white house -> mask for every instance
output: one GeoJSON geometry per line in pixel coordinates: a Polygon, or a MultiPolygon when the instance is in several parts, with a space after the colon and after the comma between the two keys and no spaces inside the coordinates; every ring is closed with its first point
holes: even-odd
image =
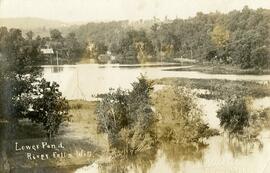
{"type": "Polygon", "coordinates": [[[43,54],[47,55],[51,55],[55,53],[54,52],[52,48],[44,48],[40,50],[43,54]]]}

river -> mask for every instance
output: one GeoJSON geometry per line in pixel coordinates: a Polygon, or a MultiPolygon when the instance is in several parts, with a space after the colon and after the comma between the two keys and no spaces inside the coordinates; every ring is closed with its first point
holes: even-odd
{"type": "MultiPolygon", "coordinates": [[[[210,145],[201,151],[191,151],[192,154],[183,155],[180,151],[176,152],[174,147],[165,150],[159,149],[154,158],[149,158],[147,162],[141,160],[140,164],[132,165],[127,165],[126,172],[131,173],[141,172],[142,173],[158,173],[162,172],[171,173],[253,173],[266,173],[270,172],[270,131],[264,130],[259,137],[260,142],[249,143],[245,143],[237,141],[231,141],[224,135],[212,137],[206,141],[210,145]],[[146,168],[141,162],[148,164],[146,168]]],[[[85,65],[67,65],[55,67],[56,66],[44,66],[44,77],[50,81],[55,81],[59,84],[64,96],[68,99],[76,99],[95,100],[95,95],[108,92],[110,88],[115,88],[130,89],[132,84],[141,73],[152,79],[157,79],[167,77],[174,77],[202,79],[216,79],[239,80],[270,81],[270,75],[228,75],[208,74],[192,71],[167,71],[164,69],[174,68],[176,67],[152,67],[146,66],[142,67],[134,66],[106,65],[89,64],[85,65]]],[[[219,121],[216,116],[216,112],[219,106],[217,102],[213,100],[198,99],[198,103],[201,107],[206,116],[204,117],[211,127],[215,128],[219,128],[219,121]]],[[[110,172],[109,169],[96,163],[77,169],[76,173],[97,173],[110,172]]],[[[254,100],[254,105],[257,109],[270,107],[270,97],[254,100]]]]}

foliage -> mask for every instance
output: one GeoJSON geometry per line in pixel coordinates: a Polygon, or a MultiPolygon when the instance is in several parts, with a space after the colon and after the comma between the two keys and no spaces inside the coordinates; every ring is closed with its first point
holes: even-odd
{"type": "Polygon", "coordinates": [[[194,97],[188,89],[181,87],[172,86],[174,87],[168,87],[162,90],[157,92],[154,99],[156,111],[158,114],[160,119],[159,124],[160,128],[159,137],[160,138],[166,141],[171,141],[175,143],[183,145],[183,146],[188,145],[196,145],[199,143],[203,143],[203,139],[211,136],[215,134],[215,131],[211,130],[207,124],[203,122],[202,118],[203,114],[201,110],[198,107],[194,99],[194,97]]]}
{"type": "Polygon", "coordinates": [[[42,123],[49,136],[55,134],[58,130],[59,126],[64,120],[68,110],[68,106],[58,89],[58,84],[48,82],[41,78],[41,69],[38,65],[41,57],[39,50],[40,42],[35,39],[31,39],[31,34],[29,33],[26,40],[19,29],[10,29],[9,31],[5,28],[1,28],[0,46],[1,60],[2,65],[0,71],[0,115],[9,121],[11,125],[16,125],[19,119],[28,118],[33,122],[42,123]]]}
{"type": "Polygon", "coordinates": [[[100,132],[104,132],[108,134],[109,143],[112,149],[117,149],[125,154],[132,155],[138,152],[150,149],[155,144],[154,137],[154,133],[153,129],[155,121],[154,115],[153,111],[151,107],[150,97],[150,93],[152,90],[152,82],[150,82],[142,76],[143,77],[138,78],[139,82],[135,82],[132,84],[133,88],[131,91],[123,91],[119,89],[115,91],[111,90],[111,92],[103,96],[101,100],[96,109],[98,125],[98,129],[100,132]]]}
{"type": "Polygon", "coordinates": [[[256,138],[259,134],[263,127],[265,127],[265,122],[269,121],[269,116],[266,111],[261,111],[259,110],[257,111],[252,108],[252,99],[251,97],[241,96],[237,96],[233,95],[233,96],[228,98],[223,104],[217,113],[217,116],[220,120],[220,124],[224,129],[226,131],[231,135],[235,135],[240,136],[243,138],[256,138]]]}
{"type": "MultiPolygon", "coordinates": [[[[239,67],[243,69],[265,69],[269,68],[270,60],[270,36],[269,32],[270,12],[266,9],[258,9],[256,10],[250,9],[246,6],[240,11],[232,11],[226,14],[222,14],[218,12],[206,14],[200,12],[194,17],[186,19],[179,19],[159,21],[155,19],[131,23],[127,21],[107,22],[96,23],[92,22],[78,27],[72,27],[62,30],[62,34],[57,28],[50,31],[50,37],[36,37],[37,42],[43,47],[49,46],[59,53],[60,60],[64,63],[74,63],[79,61],[83,58],[87,59],[91,58],[98,60],[99,56],[110,52],[114,63],[140,63],[162,61],[171,62],[176,60],[173,58],[185,58],[194,59],[201,63],[209,62],[215,64],[227,64],[239,67]],[[89,53],[87,45],[94,44],[96,49],[89,53]]],[[[28,40],[33,40],[33,32],[26,33],[28,40]]],[[[103,63],[107,61],[95,61],[99,63],[103,63]]],[[[46,63],[52,63],[48,59],[46,63]]]]}
{"type": "Polygon", "coordinates": [[[173,58],[177,58],[181,57],[186,58],[196,59],[200,61],[208,61],[217,64],[226,64],[237,65],[243,68],[269,68],[269,26],[270,16],[269,10],[263,9],[254,10],[244,7],[242,11],[233,11],[226,14],[222,14],[218,12],[206,14],[199,12],[195,17],[187,19],[176,19],[169,22],[161,22],[147,21],[152,23],[152,27],[148,28],[146,23],[144,27],[139,29],[132,27],[125,21],[105,23],[90,23],[79,28],[76,32],[81,34],[82,40],[94,42],[100,41],[118,58],[117,62],[122,63],[139,63],[149,61],[173,61],[173,58]]]}
{"type": "Polygon", "coordinates": [[[156,79],[155,84],[164,85],[175,85],[183,87],[188,87],[193,90],[205,90],[205,92],[198,92],[197,95],[199,97],[209,99],[224,100],[233,95],[244,96],[248,96],[246,95],[256,98],[262,98],[268,96],[270,96],[270,83],[259,83],[255,81],[249,81],[231,80],[215,79],[211,79],[207,82],[203,79],[173,78],[162,78],[164,79],[157,80],[156,79]]]}
{"type": "Polygon", "coordinates": [[[50,31],[50,36],[53,41],[61,41],[63,38],[61,33],[58,29],[54,29],[50,31]]]}
{"type": "Polygon", "coordinates": [[[68,120],[68,114],[69,106],[67,101],[62,97],[62,93],[58,90],[59,85],[54,82],[52,83],[48,82],[44,79],[42,79],[36,88],[35,92],[36,96],[33,100],[32,110],[27,117],[33,121],[34,122],[43,124],[44,128],[48,135],[50,137],[58,132],[59,127],[61,123],[68,120]]]}
{"type": "Polygon", "coordinates": [[[225,46],[229,39],[229,32],[226,30],[225,29],[223,26],[218,25],[216,26],[215,26],[212,33],[211,34],[212,40],[216,46],[217,45],[218,47],[222,47],[225,46]]]}
{"type": "Polygon", "coordinates": [[[138,31],[134,30],[130,30],[125,34],[124,38],[120,40],[120,46],[118,52],[115,53],[119,53],[125,57],[123,58],[130,58],[130,61],[133,62],[146,62],[148,59],[148,55],[153,55],[154,52],[152,43],[151,42],[147,37],[146,32],[142,30],[138,31]]]}
{"type": "Polygon", "coordinates": [[[220,120],[220,125],[225,128],[224,129],[229,131],[231,133],[242,133],[244,128],[245,127],[249,126],[250,112],[250,100],[248,100],[245,98],[240,98],[236,97],[234,98],[229,98],[226,102],[217,113],[217,116],[220,120]]]}

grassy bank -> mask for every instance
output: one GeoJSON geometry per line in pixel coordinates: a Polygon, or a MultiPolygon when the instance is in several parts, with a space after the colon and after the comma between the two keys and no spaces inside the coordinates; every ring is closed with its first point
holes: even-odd
{"type": "MultiPolygon", "coordinates": [[[[60,127],[59,132],[55,137],[50,140],[46,138],[46,134],[41,125],[35,124],[28,119],[20,120],[18,124],[13,127],[9,122],[5,121],[0,123],[0,129],[1,141],[4,147],[2,150],[6,156],[4,157],[0,154],[0,162],[6,162],[7,171],[9,170],[14,172],[18,171],[23,172],[31,172],[34,170],[42,170],[46,172],[50,172],[50,170],[56,171],[57,170],[67,172],[65,168],[70,166],[70,170],[74,170],[79,167],[90,164],[97,160],[102,152],[106,152],[106,144],[107,144],[105,136],[96,133],[96,123],[94,111],[96,106],[96,102],[91,102],[79,100],[69,100],[70,108],[69,113],[71,117],[69,122],[64,122],[60,127]],[[45,150],[43,149],[27,151],[15,151],[15,144],[16,142],[22,145],[38,145],[45,141],[49,143],[56,144],[63,143],[64,149],[49,149],[45,150]],[[31,160],[26,159],[26,152],[30,152],[34,155],[49,154],[50,159],[44,160],[39,159],[31,160]],[[53,152],[70,154],[72,156],[67,159],[67,155],[63,158],[53,158],[53,152]]],[[[2,165],[0,163],[0,169],[2,169],[2,165]]]]}
{"type": "Polygon", "coordinates": [[[253,81],[235,81],[219,79],[198,79],[178,78],[163,78],[155,81],[156,84],[165,85],[169,85],[186,86],[191,88],[192,89],[201,89],[210,91],[206,93],[202,93],[198,94],[199,97],[211,99],[222,99],[228,96],[229,95],[247,95],[251,96],[255,98],[260,98],[268,96],[270,96],[270,84],[261,84],[257,82],[253,81]]]}
{"type": "Polygon", "coordinates": [[[270,74],[270,69],[258,69],[254,68],[250,69],[241,69],[241,68],[237,66],[227,65],[221,65],[203,64],[197,64],[191,67],[170,69],[167,71],[196,71],[211,74],[229,74],[254,75],[265,75],[270,74]]]}

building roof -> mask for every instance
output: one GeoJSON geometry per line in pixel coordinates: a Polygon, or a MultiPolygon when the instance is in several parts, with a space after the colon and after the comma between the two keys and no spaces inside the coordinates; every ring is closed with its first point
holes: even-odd
{"type": "Polygon", "coordinates": [[[54,54],[54,52],[52,48],[46,48],[39,50],[44,54],[54,54]]]}

